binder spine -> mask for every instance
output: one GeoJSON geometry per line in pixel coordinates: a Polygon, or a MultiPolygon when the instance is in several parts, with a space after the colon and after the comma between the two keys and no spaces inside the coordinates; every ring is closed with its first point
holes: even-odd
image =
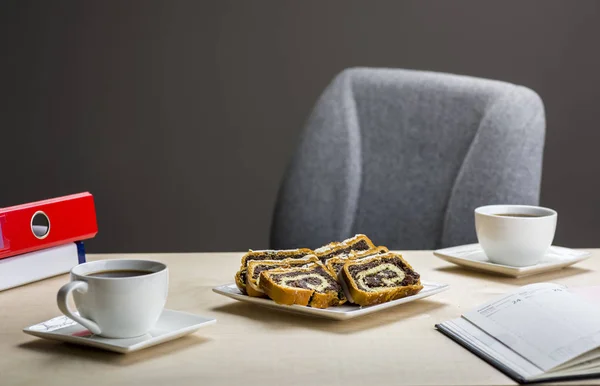
{"type": "Polygon", "coordinates": [[[4,221],[4,216],[0,216],[0,251],[4,249],[5,249],[4,244],[4,239],[2,231],[2,229],[4,221]]]}
{"type": "Polygon", "coordinates": [[[78,260],[78,264],[82,264],[86,262],[85,246],[83,242],[82,241],[78,241],[77,243],[76,241],[78,260]]]}

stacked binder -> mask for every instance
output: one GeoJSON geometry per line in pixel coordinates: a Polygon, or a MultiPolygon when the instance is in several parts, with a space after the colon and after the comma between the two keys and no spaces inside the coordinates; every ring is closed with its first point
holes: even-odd
{"type": "Polygon", "coordinates": [[[76,265],[85,262],[84,240],[94,238],[98,231],[93,197],[89,192],[77,194],[0,209],[0,291],[68,272],[76,265]]]}

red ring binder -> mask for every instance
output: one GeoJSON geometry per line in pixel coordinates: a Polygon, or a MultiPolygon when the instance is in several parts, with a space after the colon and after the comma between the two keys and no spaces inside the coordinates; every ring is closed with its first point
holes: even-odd
{"type": "Polygon", "coordinates": [[[0,259],[20,254],[87,239],[94,238],[98,231],[95,208],[93,196],[88,192],[75,194],[0,209],[0,259]],[[35,215],[42,212],[48,221],[48,226],[42,236],[36,235],[33,223],[35,215]]]}

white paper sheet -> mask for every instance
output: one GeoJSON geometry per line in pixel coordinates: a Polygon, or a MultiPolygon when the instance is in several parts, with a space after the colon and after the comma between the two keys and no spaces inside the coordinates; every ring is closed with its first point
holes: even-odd
{"type": "Polygon", "coordinates": [[[600,345],[600,310],[583,298],[568,291],[565,287],[548,283],[542,283],[523,287],[498,299],[487,303],[462,316],[522,356],[545,372],[597,347],[600,345]]]}

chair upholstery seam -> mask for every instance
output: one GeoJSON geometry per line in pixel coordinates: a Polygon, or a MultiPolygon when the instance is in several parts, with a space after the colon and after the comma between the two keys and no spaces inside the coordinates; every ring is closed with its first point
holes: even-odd
{"type": "Polygon", "coordinates": [[[455,194],[458,182],[461,178],[464,172],[466,161],[473,150],[476,141],[480,134],[482,125],[494,109],[497,104],[511,93],[507,92],[500,97],[493,101],[491,105],[481,119],[476,132],[472,139],[468,149],[463,159],[460,167],[456,175],[452,185],[444,213],[444,218],[440,238],[437,242],[436,248],[441,247],[446,231],[447,224],[448,222],[449,208],[455,194]]]}
{"type": "MultiPolygon", "coordinates": [[[[354,122],[356,122],[356,128],[352,128],[348,123],[349,119],[345,113],[347,127],[350,139],[350,159],[349,161],[352,165],[352,155],[356,157],[358,164],[358,170],[356,171],[358,179],[358,183],[355,191],[352,212],[346,215],[351,217],[347,219],[347,228],[342,230],[343,234],[339,236],[343,238],[351,234],[356,218],[356,213],[362,192],[362,146],[361,127],[358,115],[357,106],[352,79],[352,77],[349,73],[346,78],[347,86],[350,92],[349,102],[352,104],[352,110],[354,114],[354,122]],[[356,153],[351,152],[353,143],[355,144],[356,153]],[[354,139],[356,143],[351,140],[354,139]]],[[[349,210],[352,205],[351,199],[352,194],[349,194],[346,204],[347,208],[346,212],[349,212],[349,210]]],[[[352,167],[347,168],[350,175],[353,171],[352,167]]],[[[352,191],[351,186],[349,191],[352,191]]]]}
{"type": "MultiPolygon", "coordinates": [[[[447,202],[444,217],[444,221],[441,236],[437,246],[440,247],[445,235],[448,218],[449,213],[448,213],[450,204],[453,199],[458,182],[463,174],[466,161],[469,157],[472,151],[477,139],[480,135],[481,127],[495,107],[498,103],[508,97],[512,92],[512,91],[522,87],[517,85],[513,90],[507,92],[493,102],[492,104],[480,121],[477,131],[474,136],[462,162],[453,184],[450,195],[447,202]]],[[[537,112],[530,117],[523,125],[522,127],[527,127],[539,117],[544,112],[537,112]]]]}

